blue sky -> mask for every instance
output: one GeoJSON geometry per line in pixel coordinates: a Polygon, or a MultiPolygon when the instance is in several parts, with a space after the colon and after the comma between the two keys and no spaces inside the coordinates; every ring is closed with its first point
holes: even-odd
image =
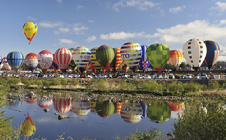
{"type": "Polygon", "coordinates": [[[191,38],[198,38],[202,40],[214,40],[220,45],[221,49],[219,60],[226,59],[226,0],[136,0],[51,0],[40,0],[36,1],[26,0],[2,0],[0,3],[0,15],[1,19],[0,34],[1,41],[0,42],[1,49],[0,56],[5,57],[10,51],[20,51],[25,55],[31,52],[38,54],[41,51],[46,49],[54,53],[57,49],[62,47],[69,48],[75,48],[79,46],[85,46],[90,49],[96,47],[106,44],[114,48],[121,47],[124,43],[133,41],[143,45],[150,45],[156,43],[163,43],[168,45],[171,50],[177,49],[182,50],[184,43],[191,38]],[[39,28],[39,30],[29,46],[28,41],[23,33],[22,28],[25,22],[36,22],[39,28]]]}

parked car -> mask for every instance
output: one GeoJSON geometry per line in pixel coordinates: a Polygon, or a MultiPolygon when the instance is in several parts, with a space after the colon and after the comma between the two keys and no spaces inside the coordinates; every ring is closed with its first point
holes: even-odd
{"type": "Polygon", "coordinates": [[[186,75],[186,79],[192,79],[192,75],[188,74],[186,75]]]}
{"type": "Polygon", "coordinates": [[[201,74],[200,78],[201,76],[201,79],[208,79],[207,74],[201,74]]]}
{"type": "Polygon", "coordinates": [[[128,78],[130,76],[126,74],[124,74],[124,76],[123,74],[121,78],[128,78]]]}
{"type": "Polygon", "coordinates": [[[167,74],[163,74],[162,77],[164,79],[168,79],[168,78],[167,74]]]}
{"type": "Polygon", "coordinates": [[[170,79],[175,79],[175,76],[173,74],[169,74],[168,77],[170,79]]]}
{"type": "Polygon", "coordinates": [[[143,79],[151,79],[151,76],[150,75],[147,75],[143,76],[143,79]]]}
{"type": "Polygon", "coordinates": [[[86,75],[86,78],[94,78],[90,75],[86,75]]]}
{"type": "Polygon", "coordinates": [[[215,79],[215,76],[214,75],[210,75],[209,79],[215,79]]]}
{"type": "Polygon", "coordinates": [[[181,79],[181,76],[177,75],[175,75],[175,79],[181,79]]]}

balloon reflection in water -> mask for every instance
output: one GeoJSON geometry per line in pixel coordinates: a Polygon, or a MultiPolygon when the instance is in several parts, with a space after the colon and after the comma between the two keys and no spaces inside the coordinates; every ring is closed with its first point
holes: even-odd
{"type": "Polygon", "coordinates": [[[98,114],[100,116],[104,118],[107,118],[111,116],[114,112],[115,108],[114,104],[110,101],[105,101],[103,102],[97,102],[96,107],[96,111],[98,114]]]}
{"type": "Polygon", "coordinates": [[[25,101],[30,104],[32,104],[36,102],[37,100],[33,98],[25,98],[25,101]]]}
{"type": "Polygon", "coordinates": [[[97,113],[96,112],[96,107],[97,101],[93,100],[91,100],[90,104],[91,102],[91,112],[97,113]]]}
{"type": "Polygon", "coordinates": [[[78,115],[81,116],[86,116],[90,111],[91,104],[90,104],[89,100],[73,100],[72,106],[72,110],[78,115]]]}
{"type": "Polygon", "coordinates": [[[44,108],[49,108],[52,104],[53,102],[51,98],[41,98],[37,100],[37,103],[39,107],[44,108]]]}
{"type": "Polygon", "coordinates": [[[170,101],[168,102],[167,102],[172,112],[173,111],[181,111],[182,110],[184,106],[184,102],[170,101]]]}
{"type": "Polygon", "coordinates": [[[21,131],[24,136],[30,136],[34,135],[36,131],[36,127],[34,123],[29,115],[28,113],[28,118],[27,116],[23,123],[21,127],[21,131]]]}
{"type": "Polygon", "coordinates": [[[119,102],[116,102],[115,105],[116,110],[115,111],[116,114],[120,114],[121,112],[121,110],[123,103],[119,102]]]}
{"type": "Polygon", "coordinates": [[[136,123],[140,122],[143,113],[141,104],[138,102],[133,101],[131,102],[126,101],[126,103],[122,105],[121,112],[121,118],[123,118],[123,120],[129,123],[136,123]]]}
{"type": "Polygon", "coordinates": [[[54,109],[60,113],[68,113],[66,112],[70,111],[72,103],[71,104],[71,99],[69,98],[54,98],[53,101],[54,105],[54,109]]]}
{"type": "Polygon", "coordinates": [[[155,100],[157,101],[153,101],[152,100],[151,105],[148,106],[147,110],[147,114],[148,118],[149,118],[154,121],[166,121],[164,122],[168,121],[171,115],[171,111],[169,105],[164,101],[159,101],[155,100]]]}

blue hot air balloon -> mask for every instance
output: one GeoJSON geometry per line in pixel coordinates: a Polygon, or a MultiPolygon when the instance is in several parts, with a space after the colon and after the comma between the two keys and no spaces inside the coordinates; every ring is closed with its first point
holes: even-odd
{"type": "Polygon", "coordinates": [[[10,52],[7,56],[7,60],[8,64],[12,67],[12,69],[18,70],[21,65],[22,65],[24,61],[24,57],[22,53],[20,52],[13,51],[15,52],[10,52]]]}
{"type": "Polygon", "coordinates": [[[205,63],[209,69],[215,64],[219,55],[220,49],[219,45],[215,42],[210,40],[207,40],[203,42],[206,44],[207,52],[206,56],[204,60],[205,63]]]}
{"type": "Polygon", "coordinates": [[[139,63],[140,68],[144,70],[144,72],[146,68],[147,69],[149,67],[150,63],[147,58],[146,53],[146,51],[148,47],[147,45],[143,45],[141,46],[142,52],[142,56],[139,63]]]}

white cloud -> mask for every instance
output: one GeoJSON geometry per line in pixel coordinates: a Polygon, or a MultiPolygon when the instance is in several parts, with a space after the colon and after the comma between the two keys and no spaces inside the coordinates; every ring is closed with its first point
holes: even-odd
{"type": "Polygon", "coordinates": [[[82,9],[83,8],[85,7],[81,5],[77,5],[76,8],[78,10],[82,9]]]}
{"type": "Polygon", "coordinates": [[[77,34],[83,34],[85,30],[88,30],[88,27],[84,26],[81,26],[77,24],[76,23],[73,29],[74,33],[77,34]]]}
{"type": "Polygon", "coordinates": [[[94,23],[96,21],[92,20],[88,20],[89,23],[94,23]]]}
{"type": "Polygon", "coordinates": [[[184,7],[185,8],[187,7],[184,5],[182,6],[171,8],[169,8],[169,12],[172,13],[176,14],[177,13],[183,11],[184,7]]]}
{"type": "MultiPolygon", "coordinates": [[[[169,27],[171,28],[162,29],[158,28],[156,33],[148,37],[153,38],[157,38],[161,41],[165,42],[166,43],[183,43],[187,41],[188,39],[193,38],[198,38],[202,40],[206,40],[208,39],[218,41],[216,40],[224,39],[226,35],[226,32],[222,32],[225,31],[226,31],[226,24],[221,24],[223,25],[217,24],[210,24],[208,21],[204,20],[198,20],[185,24],[179,24],[175,26],[169,27]]],[[[221,21],[219,21],[224,23],[224,20],[221,21]]]]}
{"type": "Polygon", "coordinates": [[[40,22],[38,25],[38,26],[46,28],[52,28],[61,26],[64,24],[61,22],[40,22]]]}
{"type": "Polygon", "coordinates": [[[221,20],[220,23],[221,25],[226,24],[226,20],[221,20]]]}
{"type": "Polygon", "coordinates": [[[100,37],[101,39],[106,40],[122,40],[130,38],[143,37],[145,37],[145,33],[143,32],[135,33],[131,33],[127,32],[129,33],[123,32],[115,32],[113,33],[105,34],[101,34],[100,37]]]}
{"type": "Polygon", "coordinates": [[[226,11],[226,3],[218,1],[218,2],[215,3],[222,12],[226,11]]]}
{"type": "Polygon", "coordinates": [[[60,39],[59,38],[60,44],[65,44],[72,45],[76,43],[72,40],[66,39],[60,39]]]}
{"type": "Polygon", "coordinates": [[[145,0],[120,0],[120,1],[112,5],[114,6],[112,7],[115,11],[119,11],[120,8],[127,7],[134,7],[138,9],[139,10],[143,11],[148,9],[149,8],[154,8],[157,4],[158,6],[158,4],[151,1],[145,0]]]}
{"type": "Polygon", "coordinates": [[[91,42],[96,40],[97,37],[93,35],[89,37],[85,40],[88,42],[91,42]]]}
{"type": "Polygon", "coordinates": [[[60,5],[63,1],[64,0],[57,0],[57,1],[60,5]]]}
{"type": "Polygon", "coordinates": [[[25,17],[30,20],[37,20],[37,18],[29,16],[25,17]]]}
{"type": "Polygon", "coordinates": [[[61,27],[60,29],[59,27],[59,31],[65,33],[69,32],[71,30],[69,28],[65,28],[61,27]]]}

